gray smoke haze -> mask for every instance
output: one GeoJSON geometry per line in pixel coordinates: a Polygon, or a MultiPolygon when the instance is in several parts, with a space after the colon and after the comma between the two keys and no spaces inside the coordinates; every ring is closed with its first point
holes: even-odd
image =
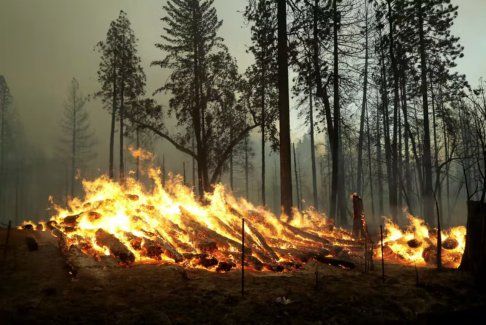
{"type": "MultiPolygon", "coordinates": [[[[126,11],[139,42],[139,51],[147,77],[147,95],[151,93],[165,82],[168,73],[150,65],[151,61],[163,58],[163,53],[153,45],[159,41],[162,30],[161,18],[164,14],[162,7],[166,0],[0,0],[0,74],[5,76],[14,99],[14,104],[20,115],[28,141],[51,157],[55,157],[55,148],[59,138],[59,121],[70,80],[76,77],[84,94],[92,94],[98,89],[97,72],[100,55],[94,51],[95,44],[104,39],[110,22],[116,18],[120,10],[126,11]]],[[[465,47],[465,58],[459,61],[458,71],[466,74],[473,87],[481,76],[486,76],[486,61],[484,57],[486,50],[486,21],[483,16],[486,11],[486,0],[453,0],[459,7],[459,16],[454,27],[454,33],[461,38],[461,42],[465,47]]],[[[250,39],[250,32],[243,19],[242,14],[247,0],[216,0],[215,5],[219,16],[224,22],[220,32],[231,52],[238,61],[242,73],[252,61],[252,56],[246,52],[250,39]]],[[[92,100],[87,105],[98,142],[98,158],[91,165],[103,172],[107,167],[109,116],[98,100],[92,100]]],[[[159,145],[158,152],[165,151],[168,168],[181,173],[181,161],[187,158],[162,141],[158,141],[159,145]]],[[[293,112],[292,133],[294,138],[302,136],[308,130],[293,112]]],[[[168,96],[159,95],[155,98],[163,105],[167,103],[168,96]]]]}

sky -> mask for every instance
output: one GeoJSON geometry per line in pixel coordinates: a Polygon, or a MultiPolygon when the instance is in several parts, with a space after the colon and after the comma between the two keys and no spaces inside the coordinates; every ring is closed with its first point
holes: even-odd
{"type": "MultiPolygon", "coordinates": [[[[160,20],[164,13],[162,7],[166,0],[0,0],[0,74],[5,76],[13,96],[28,138],[32,145],[44,149],[48,155],[53,155],[59,136],[59,121],[70,80],[74,77],[78,79],[82,91],[86,94],[91,94],[98,89],[97,73],[99,54],[94,51],[95,44],[104,39],[110,22],[116,18],[120,10],[126,11],[139,42],[139,51],[147,77],[147,93],[150,94],[164,83],[168,74],[157,67],[150,67],[150,62],[162,58],[164,54],[153,45],[161,40],[162,24],[160,20]]],[[[485,34],[486,28],[486,0],[452,0],[459,5],[459,16],[453,30],[454,34],[461,37],[461,42],[465,49],[465,58],[458,62],[458,70],[465,74],[471,84],[475,85],[481,76],[486,76],[486,38],[485,34]]],[[[252,56],[246,51],[250,41],[249,28],[245,24],[242,13],[247,0],[215,0],[215,6],[223,23],[220,33],[231,52],[237,59],[242,73],[252,61],[252,56]]],[[[108,149],[109,117],[99,101],[91,101],[87,105],[100,147],[108,149]]],[[[305,128],[297,118],[293,118],[292,130],[295,138],[305,133],[305,128]]],[[[105,167],[107,150],[102,150],[98,160],[99,167],[105,167]]],[[[166,104],[168,96],[160,95],[156,97],[160,104],[166,104]]]]}

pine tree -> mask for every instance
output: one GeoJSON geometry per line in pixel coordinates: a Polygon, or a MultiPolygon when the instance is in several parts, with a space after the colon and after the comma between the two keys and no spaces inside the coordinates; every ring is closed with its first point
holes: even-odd
{"type": "MultiPolygon", "coordinates": [[[[261,152],[261,166],[262,204],[266,205],[266,142],[274,140],[276,135],[276,122],[278,117],[277,86],[277,45],[276,2],[267,0],[258,0],[254,2],[250,2],[245,11],[245,17],[251,24],[251,37],[252,43],[249,49],[255,58],[255,63],[247,70],[247,76],[255,87],[254,98],[255,106],[260,106],[261,152]]],[[[275,144],[271,147],[276,147],[275,144]]]]}
{"type": "Polygon", "coordinates": [[[212,0],[171,0],[163,7],[166,14],[162,19],[164,23],[162,42],[155,45],[166,54],[165,58],[151,64],[171,71],[168,81],[155,92],[166,92],[172,95],[167,112],[169,117],[176,116],[178,131],[175,135],[168,132],[163,120],[162,109],[148,110],[145,118],[138,121],[141,127],[147,128],[168,141],[177,149],[195,159],[197,163],[199,195],[212,190],[211,185],[219,180],[235,147],[250,131],[259,125],[254,117],[251,123],[247,123],[249,115],[256,117],[250,105],[240,105],[237,96],[241,89],[241,78],[238,72],[236,61],[229,53],[218,33],[222,23],[218,18],[212,0]],[[190,147],[193,138],[195,142],[195,151],[190,147]],[[231,122],[232,127],[228,128],[231,122]]]}
{"type": "Polygon", "coordinates": [[[101,97],[105,106],[111,110],[111,120],[109,157],[109,176],[114,179],[114,158],[115,124],[117,117],[119,121],[119,127],[120,141],[119,145],[120,153],[120,179],[123,180],[124,176],[124,128],[127,117],[125,111],[127,106],[130,106],[130,102],[138,100],[144,94],[145,80],[145,75],[140,64],[141,61],[137,53],[136,44],[137,40],[135,36],[125,12],[121,11],[118,18],[111,22],[107,35],[106,40],[98,43],[97,48],[101,55],[101,59],[98,72],[98,79],[101,85],[101,89],[96,95],[101,97]]]}
{"type": "Polygon", "coordinates": [[[76,173],[78,169],[85,168],[91,160],[95,158],[96,154],[94,150],[96,142],[93,132],[90,127],[89,116],[85,106],[87,98],[81,94],[78,81],[73,77],[70,84],[66,100],[64,104],[64,110],[60,122],[60,126],[62,131],[60,139],[60,151],[61,159],[59,159],[69,166],[69,194],[71,198],[75,196],[76,184],[76,173]]]}

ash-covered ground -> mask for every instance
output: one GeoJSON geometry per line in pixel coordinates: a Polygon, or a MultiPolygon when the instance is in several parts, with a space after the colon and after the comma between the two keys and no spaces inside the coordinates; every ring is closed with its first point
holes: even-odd
{"type": "Polygon", "coordinates": [[[11,231],[8,247],[5,251],[6,230],[0,231],[0,324],[242,324],[337,324],[409,322],[432,323],[471,323],[486,319],[486,295],[477,292],[475,284],[468,274],[457,270],[438,271],[430,268],[418,268],[418,286],[415,267],[386,264],[386,281],[382,282],[380,261],[375,261],[375,270],[366,274],[358,261],[354,270],[347,270],[315,262],[308,263],[301,270],[285,273],[257,272],[245,272],[245,296],[241,295],[241,270],[234,270],[228,273],[217,273],[199,269],[186,269],[170,265],[137,265],[127,268],[118,266],[110,256],[97,263],[92,257],[83,255],[75,257],[78,268],[75,276],[69,273],[65,258],[59,250],[57,240],[47,232],[23,231],[11,231]],[[39,249],[30,251],[27,238],[35,237],[39,249]]]}

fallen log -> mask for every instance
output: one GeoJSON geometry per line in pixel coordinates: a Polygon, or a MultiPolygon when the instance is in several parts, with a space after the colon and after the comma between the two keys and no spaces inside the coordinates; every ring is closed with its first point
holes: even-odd
{"type": "Polygon", "coordinates": [[[96,241],[97,245],[103,247],[107,247],[110,251],[110,252],[120,263],[129,265],[135,261],[135,257],[131,251],[117,238],[113,235],[108,233],[102,229],[98,229],[95,234],[96,241]]]}
{"type": "Polygon", "coordinates": [[[268,244],[263,236],[251,223],[252,222],[247,221],[246,225],[247,225],[253,235],[257,238],[260,245],[270,257],[270,258],[274,260],[278,260],[278,256],[277,255],[274,251],[268,244]]]}
{"type": "Polygon", "coordinates": [[[328,245],[332,242],[326,239],[325,239],[318,236],[304,231],[287,223],[281,223],[288,229],[293,233],[305,239],[307,239],[316,242],[321,243],[324,245],[328,245]]]}

